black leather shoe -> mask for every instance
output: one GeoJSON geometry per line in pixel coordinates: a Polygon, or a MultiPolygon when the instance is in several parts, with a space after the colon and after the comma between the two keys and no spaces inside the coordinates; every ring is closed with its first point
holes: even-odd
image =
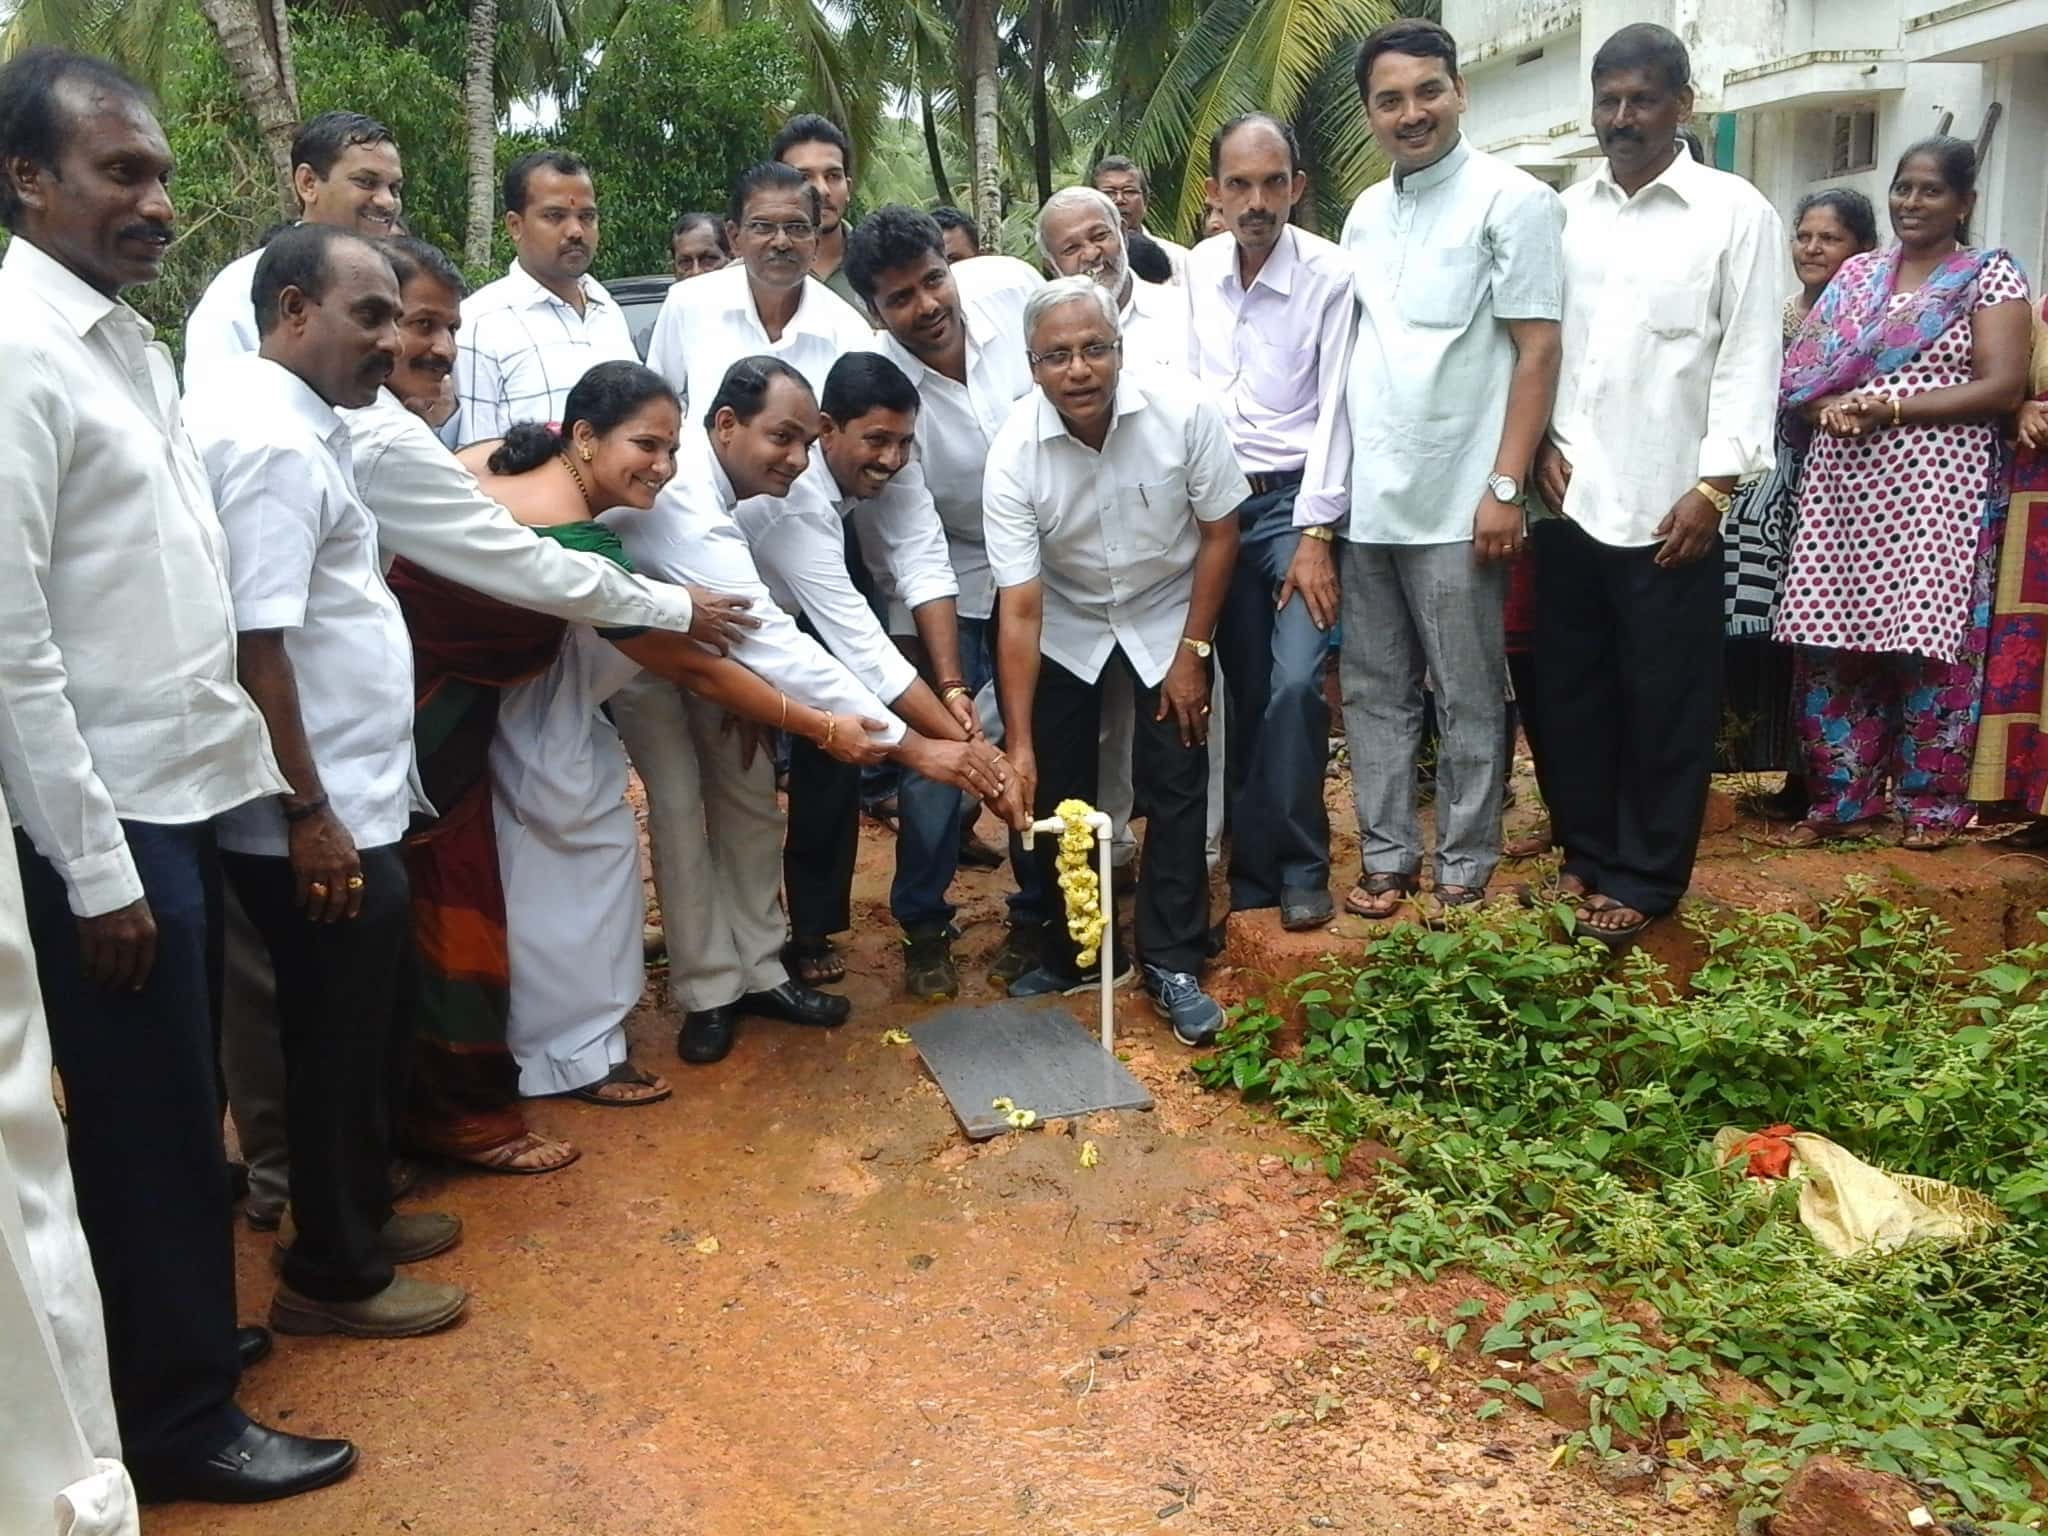
{"type": "Polygon", "coordinates": [[[836,1027],[846,1022],[851,1012],[851,1001],[844,996],[823,992],[790,979],[771,990],[745,994],[734,1007],[736,1012],[745,1015],[777,1019],[801,1025],[820,1027],[836,1027]]]}
{"type": "Polygon", "coordinates": [[[723,1059],[730,1051],[735,1039],[738,1017],[735,1005],[726,1005],[717,1008],[687,1013],[677,1039],[677,1053],[684,1062],[691,1064],[711,1064],[723,1059]]]}
{"type": "Polygon", "coordinates": [[[1280,905],[1283,929],[1292,932],[1308,930],[1329,923],[1334,915],[1333,903],[1327,889],[1288,889],[1283,891],[1280,905]]]}
{"type": "Polygon", "coordinates": [[[245,1326],[236,1328],[236,1345],[241,1369],[246,1371],[267,1357],[272,1351],[273,1339],[269,1329],[259,1326],[245,1326]]]}
{"type": "Polygon", "coordinates": [[[241,1434],[205,1460],[172,1467],[130,1466],[139,1496],[148,1503],[181,1500],[235,1504],[264,1502],[291,1497],[339,1481],[357,1462],[357,1448],[347,1440],[310,1438],[281,1432],[252,1422],[241,1434]]]}

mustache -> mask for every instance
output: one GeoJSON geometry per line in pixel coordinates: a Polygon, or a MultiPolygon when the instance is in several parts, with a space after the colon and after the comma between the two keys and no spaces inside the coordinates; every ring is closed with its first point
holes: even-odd
{"type": "Polygon", "coordinates": [[[152,220],[141,220],[122,229],[119,238],[155,240],[168,244],[173,236],[173,227],[168,221],[152,220]]]}

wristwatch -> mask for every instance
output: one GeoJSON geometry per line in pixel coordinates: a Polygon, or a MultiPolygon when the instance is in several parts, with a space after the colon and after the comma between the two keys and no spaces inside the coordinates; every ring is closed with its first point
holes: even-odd
{"type": "Polygon", "coordinates": [[[1505,505],[1515,505],[1521,498],[1521,488],[1515,479],[1502,473],[1489,476],[1487,483],[1489,491],[1497,501],[1505,505]]]}
{"type": "Polygon", "coordinates": [[[1209,659],[1212,654],[1213,647],[1210,641],[1183,636],[1179,644],[1192,651],[1201,659],[1209,659]]]}
{"type": "Polygon", "coordinates": [[[1724,517],[1731,511],[1733,499],[1730,494],[1718,489],[1703,479],[1697,483],[1694,489],[1712,504],[1718,514],[1724,517]]]}

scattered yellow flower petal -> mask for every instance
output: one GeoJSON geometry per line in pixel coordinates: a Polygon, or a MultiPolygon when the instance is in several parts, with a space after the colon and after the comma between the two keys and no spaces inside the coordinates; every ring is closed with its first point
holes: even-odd
{"type": "Polygon", "coordinates": [[[1034,1111],[1027,1109],[1011,1109],[1007,1115],[1007,1122],[1013,1129],[1027,1129],[1036,1123],[1038,1117],[1034,1111]]]}
{"type": "Polygon", "coordinates": [[[720,1250],[720,1241],[714,1236],[708,1236],[695,1243],[694,1247],[698,1253],[706,1255],[717,1254],[720,1250]]]}
{"type": "Polygon", "coordinates": [[[991,1108],[997,1112],[1007,1114],[1015,1109],[1014,1101],[1007,1097],[997,1097],[991,1101],[991,1108]]]}
{"type": "Polygon", "coordinates": [[[900,1029],[891,1029],[884,1032],[881,1037],[883,1043],[890,1045],[900,1046],[912,1044],[911,1037],[904,1031],[900,1029]]]}
{"type": "Polygon", "coordinates": [[[1092,1168],[1097,1166],[1099,1162],[1099,1153],[1095,1143],[1091,1140],[1084,1140],[1079,1153],[1079,1166],[1083,1168],[1092,1168]]]}

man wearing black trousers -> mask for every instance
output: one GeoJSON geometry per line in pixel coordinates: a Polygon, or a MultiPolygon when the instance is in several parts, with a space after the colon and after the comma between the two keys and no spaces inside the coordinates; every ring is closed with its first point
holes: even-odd
{"type": "Polygon", "coordinates": [[[238,684],[224,542],[204,473],[181,424],[171,361],[119,292],[156,276],[173,229],[170,147],[141,90],[98,59],[35,48],[0,69],[0,221],[13,233],[0,272],[0,481],[10,489],[0,501],[0,771],[22,826],[15,832],[38,974],[69,1112],[73,1174],[104,1307],[123,1454],[142,1496],[246,1502],[285,1497],[336,1481],[355,1464],[353,1445],[281,1433],[251,1422],[233,1402],[239,1373],[230,1216],[221,1143],[214,1024],[220,957],[220,884],[212,817],[286,789],[254,706],[238,684]]]}
{"type": "MultiPolygon", "coordinates": [[[[1042,818],[1069,797],[1094,801],[1098,792],[1100,720],[1109,669],[1123,671],[1135,698],[1133,784],[1148,817],[1137,889],[1136,937],[1149,997],[1183,1043],[1197,1047],[1215,1038],[1223,1012],[1197,983],[1208,925],[1206,824],[1211,638],[1238,551],[1237,509],[1248,494],[1221,413],[1201,386],[1163,370],[1122,369],[1116,301],[1090,277],[1074,275],[1048,284],[1024,306],[1024,331],[1036,389],[1020,401],[992,443],[984,481],[987,547],[999,594],[997,688],[1006,735],[1025,802],[1042,818]]],[[[1011,986],[1013,997],[1078,992],[1089,986],[1064,920],[1048,931],[1042,963],[1011,986]]],[[[1053,838],[1037,848],[1041,876],[1052,891],[1053,838]]]]}
{"type": "Polygon", "coordinates": [[[393,1265],[426,1259],[456,1242],[460,1223],[445,1214],[392,1212],[389,1191],[395,1064],[401,1059],[413,946],[407,875],[400,847],[413,807],[411,644],[403,617],[384,579],[375,521],[355,486],[349,427],[336,410],[370,404],[398,358],[399,285],[388,260],[365,240],[324,225],[296,225],[265,247],[252,275],[259,353],[218,362],[185,401],[188,428],[205,464],[227,542],[242,684],[261,710],[290,791],[234,810],[217,823],[224,869],[274,968],[292,1157],[290,1187],[295,1233],[282,1249],[283,1284],[272,1301],[271,1325],[280,1331],[399,1338],[445,1326],[463,1311],[462,1288],[394,1275],[393,1265]]]}
{"type": "Polygon", "coordinates": [[[1692,161],[1678,135],[1693,103],[1686,48],[1668,29],[1642,23],[1623,28],[1603,44],[1592,65],[1593,125],[1606,159],[1596,174],[1564,192],[1562,359],[1551,429],[1535,465],[1544,502],[1562,516],[1534,527],[1535,580],[1532,720],[1542,741],[1545,795],[1563,857],[1559,881],[1585,929],[1610,944],[1624,944],[1675,907],[1688,885],[1701,829],[1719,719],[1722,584],[1719,530],[1737,480],[1770,467],[1780,354],[1779,303],[1789,284],[1780,219],[1749,182],[1692,161]]]}

